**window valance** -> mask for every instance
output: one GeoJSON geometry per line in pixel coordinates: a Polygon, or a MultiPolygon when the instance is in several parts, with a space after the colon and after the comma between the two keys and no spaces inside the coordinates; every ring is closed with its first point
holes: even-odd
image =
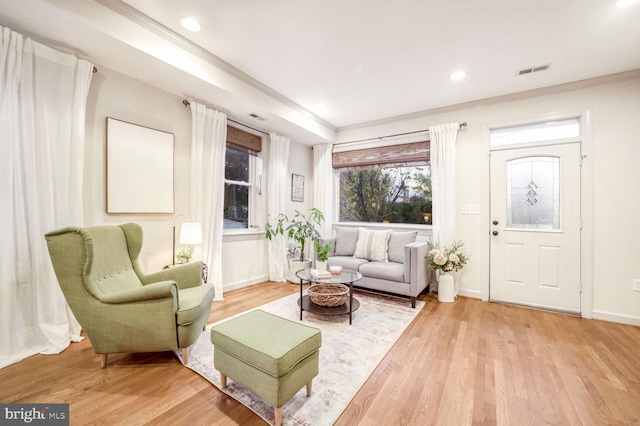
{"type": "Polygon", "coordinates": [[[341,169],[379,165],[402,164],[426,164],[430,158],[430,148],[429,141],[411,143],[341,152],[334,152],[332,156],[333,169],[341,169]]]}

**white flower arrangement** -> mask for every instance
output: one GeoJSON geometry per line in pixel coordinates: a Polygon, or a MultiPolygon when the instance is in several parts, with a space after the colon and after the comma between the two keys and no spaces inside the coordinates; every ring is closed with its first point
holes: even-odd
{"type": "Polygon", "coordinates": [[[460,241],[455,241],[451,246],[445,247],[443,251],[439,250],[437,247],[430,250],[426,257],[427,262],[429,267],[434,270],[439,270],[444,272],[459,271],[467,262],[469,258],[464,249],[464,243],[460,241]]]}

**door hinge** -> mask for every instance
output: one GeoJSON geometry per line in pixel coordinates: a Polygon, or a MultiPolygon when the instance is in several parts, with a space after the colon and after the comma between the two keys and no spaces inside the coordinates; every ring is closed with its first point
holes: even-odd
{"type": "Polygon", "coordinates": [[[586,155],[581,155],[580,158],[580,167],[582,167],[584,162],[584,160],[586,157],[586,155]]]}

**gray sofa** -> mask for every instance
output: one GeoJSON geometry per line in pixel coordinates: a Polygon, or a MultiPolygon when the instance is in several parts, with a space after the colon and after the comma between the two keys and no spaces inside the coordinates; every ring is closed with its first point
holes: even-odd
{"type": "Polygon", "coordinates": [[[418,231],[404,232],[397,232],[389,230],[378,231],[361,228],[342,228],[336,228],[334,236],[318,240],[322,245],[331,244],[327,266],[338,265],[344,268],[359,271],[364,277],[353,286],[410,297],[411,305],[415,308],[416,298],[428,285],[428,280],[425,257],[428,251],[428,242],[416,241],[418,231]]]}

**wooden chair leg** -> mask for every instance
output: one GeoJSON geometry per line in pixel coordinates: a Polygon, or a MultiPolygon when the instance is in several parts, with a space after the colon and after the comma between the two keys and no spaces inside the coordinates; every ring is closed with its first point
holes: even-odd
{"type": "Polygon", "coordinates": [[[187,365],[189,360],[188,359],[189,355],[188,354],[188,349],[190,348],[186,347],[188,348],[182,348],[182,357],[184,365],[187,365]]]}
{"type": "Polygon", "coordinates": [[[281,426],[282,422],[282,407],[276,407],[274,408],[275,420],[275,426],[281,426]]]}
{"type": "Polygon", "coordinates": [[[224,389],[227,387],[227,376],[221,373],[220,374],[221,384],[221,388],[224,389]]]}
{"type": "Polygon", "coordinates": [[[107,362],[108,354],[100,354],[101,360],[101,368],[106,368],[107,362]]]}
{"type": "Polygon", "coordinates": [[[306,384],[307,396],[308,397],[310,397],[312,393],[312,382],[311,380],[306,384]]]}

